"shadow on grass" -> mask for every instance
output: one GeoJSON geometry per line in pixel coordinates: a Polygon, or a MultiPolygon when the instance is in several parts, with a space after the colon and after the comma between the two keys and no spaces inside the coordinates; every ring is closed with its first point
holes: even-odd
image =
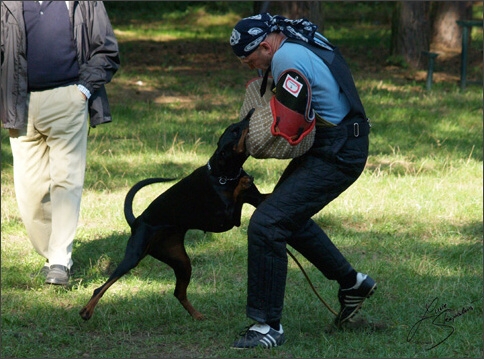
{"type": "MultiPolygon", "coordinates": [[[[132,272],[111,287],[96,308],[94,315],[87,323],[77,314],[90,298],[92,291],[103,283],[124,255],[128,233],[119,233],[84,242],[77,242],[74,252],[76,267],[73,279],[74,285],[70,290],[54,287],[33,290],[29,298],[16,292],[12,287],[23,289],[21,284],[9,281],[25,269],[20,266],[2,266],[2,288],[11,288],[2,292],[2,331],[4,356],[11,356],[22,347],[22,355],[60,357],[101,356],[118,356],[121,349],[127,358],[139,355],[162,357],[197,357],[220,356],[236,334],[237,326],[244,322],[246,283],[246,243],[239,238],[245,233],[204,234],[199,231],[190,231],[185,244],[192,260],[194,272],[188,294],[194,306],[207,316],[207,320],[200,323],[193,320],[173,296],[175,277],[170,267],[150,257],[145,258],[132,272]],[[233,332],[220,338],[220,328],[232,328],[233,332]],[[84,297],[76,293],[83,288],[90,289],[84,297]],[[106,335],[117,344],[106,346],[106,335]],[[56,296],[56,300],[43,301],[46,296],[56,296]],[[36,340],[37,346],[26,345],[36,340]],[[192,348],[205,348],[202,353],[192,348]]],[[[476,348],[472,334],[478,332],[482,316],[482,282],[478,273],[480,244],[478,240],[482,223],[472,223],[454,228],[470,239],[469,243],[437,245],[411,237],[409,233],[398,233],[391,242],[386,234],[376,238],[371,231],[342,229],[332,223],[332,237],[351,237],[359,245],[338,245],[351,261],[359,257],[358,263],[380,283],[377,292],[367,301],[360,315],[369,324],[356,329],[350,327],[342,331],[327,330],[334,317],[324,308],[311,291],[300,270],[294,266],[289,266],[286,293],[284,323],[290,341],[284,347],[289,356],[298,356],[296,351],[324,337],[345,349],[348,341],[356,340],[362,343],[361,350],[373,352],[375,344],[379,347],[375,357],[384,352],[386,358],[403,353],[409,356],[416,348],[423,351],[430,344],[435,344],[447,335],[441,328],[424,323],[419,330],[419,336],[408,340],[409,329],[420,320],[426,306],[435,298],[455,315],[459,310],[473,306],[468,312],[454,318],[450,324],[455,330],[447,344],[457,353],[471,355],[476,348]],[[418,263],[429,265],[429,271],[416,273],[418,263]],[[431,267],[446,268],[453,274],[443,275],[431,267]],[[373,344],[364,343],[369,333],[373,344]],[[371,323],[378,323],[377,331],[371,323]],[[395,344],[387,348],[388,342],[395,344]]],[[[338,311],[337,287],[306,262],[302,263],[320,294],[338,311]]]]}
{"type": "MultiPolygon", "coordinates": [[[[401,232],[391,234],[391,241],[388,234],[350,229],[337,226],[332,222],[331,229],[332,237],[340,238],[338,247],[351,258],[359,257],[358,261],[364,263],[376,256],[378,260],[394,262],[396,254],[404,262],[408,261],[417,262],[420,256],[422,261],[435,262],[441,267],[452,269],[461,269],[464,276],[467,270],[472,271],[476,254],[482,251],[480,239],[482,223],[478,222],[466,224],[462,226],[450,226],[449,231],[461,234],[468,241],[444,246],[414,237],[412,233],[401,232]],[[341,238],[351,237],[353,242],[360,243],[360,246],[346,245],[341,238]],[[394,248],[391,252],[386,251],[388,247],[394,248]],[[413,250],[406,250],[409,245],[413,250]]],[[[229,266],[235,260],[235,270],[245,274],[246,250],[245,242],[237,238],[230,243],[232,235],[241,235],[228,232],[215,234],[192,230],[187,233],[185,245],[192,261],[194,275],[206,276],[206,267],[221,266],[229,266]]],[[[74,282],[81,281],[84,287],[107,279],[121,261],[124,255],[129,233],[127,232],[84,242],[77,242],[74,251],[76,271],[73,277],[74,282]]],[[[171,267],[147,255],[130,273],[141,277],[148,282],[168,282],[174,285],[175,277],[171,267]]],[[[314,268],[308,264],[313,273],[320,273],[314,268]]],[[[426,282],[424,277],[418,280],[426,282]]],[[[328,218],[323,221],[328,225],[328,218]]],[[[230,279],[230,273],[225,274],[230,279]]],[[[406,266],[401,264],[402,269],[406,266]]]]}

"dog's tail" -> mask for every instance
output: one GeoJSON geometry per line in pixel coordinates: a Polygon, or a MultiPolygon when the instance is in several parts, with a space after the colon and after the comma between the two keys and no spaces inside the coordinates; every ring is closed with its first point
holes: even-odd
{"type": "Polygon", "coordinates": [[[124,212],[125,218],[130,227],[131,227],[134,222],[136,218],[133,213],[133,209],[132,204],[133,204],[133,200],[137,192],[142,188],[148,185],[155,183],[167,182],[175,180],[174,178],[147,178],[133,185],[126,195],[124,203],[124,212]]]}

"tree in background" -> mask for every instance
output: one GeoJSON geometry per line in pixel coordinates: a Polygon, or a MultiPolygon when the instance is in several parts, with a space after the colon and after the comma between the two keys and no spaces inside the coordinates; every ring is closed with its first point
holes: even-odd
{"type": "Polygon", "coordinates": [[[271,2],[255,2],[255,9],[257,13],[264,9],[268,9],[268,12],[273,15],[277,14],[292,19],[306,18],[318,26],[318,31],[322,32],[324,23],[322,5],[323,7],[323,2],[319,1],[273,1],[271,2]]]}
{"type": "Polygon", "coordinates": [[[460,1],[410,2],[404,1],[395,3],[394,12],[392,22],[392,34],[390,54],[393,59],[400,58],[413,68],[417,68],[422,66],[422,51],[437,50],[445,50],[460,51],[462,42],[462,28],[455,22],[458,20],[469,20],[472,16],[472,1],[460,1]]]}
{"type": "MultiPolygon", "coordinates": [[[[460,20],[471,19],[473,1],[400,1],[392,3],[393,9],[393,15],[391,21],[392,34],[389,52],[390,62],[400,65],[407,65],[413,68],[424,67],[428,59],[422,59],[422,51],[441,50],[460,51],[462,40],[462,29],[455,21],[460,20]]],[[[327,9],[327,2],[315,1],[254,1],[254,14],[266,11],[295,19],[304,17],[318,25],[321,33],[324,29],[325,12],[327,9]]],[[[378,4],[374,2],[375,11],[378,11],[378,4]]],[[[336,2],[331,6],[336,6],[336,2]]]]}
{"type": "Polygon", "coordinates": [[[392,21],[392,30],[390,55],[393,60],[410,65],[411,67],[416,68],[420,66],[422,51],[428,51],[430,47],[430,35],[431,25],[429,17],[430,2],[411,1],[411,2],[404,1],[395,3],[392,21]]]}
{"type": "Polygon", "coordinates": [[[462,28],[455,22],[458,20],[467,20],[472,18],[472,1],[440,1],[436,2],[433,2],[431,12],[432,27],[431,42],[431,47],[435,50],[447,50],[460,51],[462,44],[462,28]]]}

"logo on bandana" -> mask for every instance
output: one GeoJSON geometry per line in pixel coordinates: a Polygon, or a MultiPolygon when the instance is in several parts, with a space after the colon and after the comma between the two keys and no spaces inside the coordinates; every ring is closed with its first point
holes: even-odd
{"type": "Polygon", "coordinates": [[[233,29],[230,39],[230,45],[233,46],[239,43],[241,36],[241,34],[235,29],[233,29]]]}
{"type": "Polygon", "coordinates": [[[283,84],[283,88],[289,93],[295,97],[297,98],[300,92],[303,87],[303,84],[298,81],[290,75],[288,74],[285,79],[283,84]]]}

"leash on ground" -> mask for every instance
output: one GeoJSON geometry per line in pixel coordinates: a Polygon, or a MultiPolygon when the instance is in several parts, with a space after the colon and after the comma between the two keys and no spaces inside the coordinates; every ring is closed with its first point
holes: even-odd
{"type": "Polygon", "coordinates": [[[338,313],[330,307],[328,303],[319,295],[307,274],[302,266],[293,254],[286,248],[286,251],[298,266],[304,275],[310,286],[313,291],[318,298],[326,307],[330,312],[336,316],[338,315],[338,313]]]}

